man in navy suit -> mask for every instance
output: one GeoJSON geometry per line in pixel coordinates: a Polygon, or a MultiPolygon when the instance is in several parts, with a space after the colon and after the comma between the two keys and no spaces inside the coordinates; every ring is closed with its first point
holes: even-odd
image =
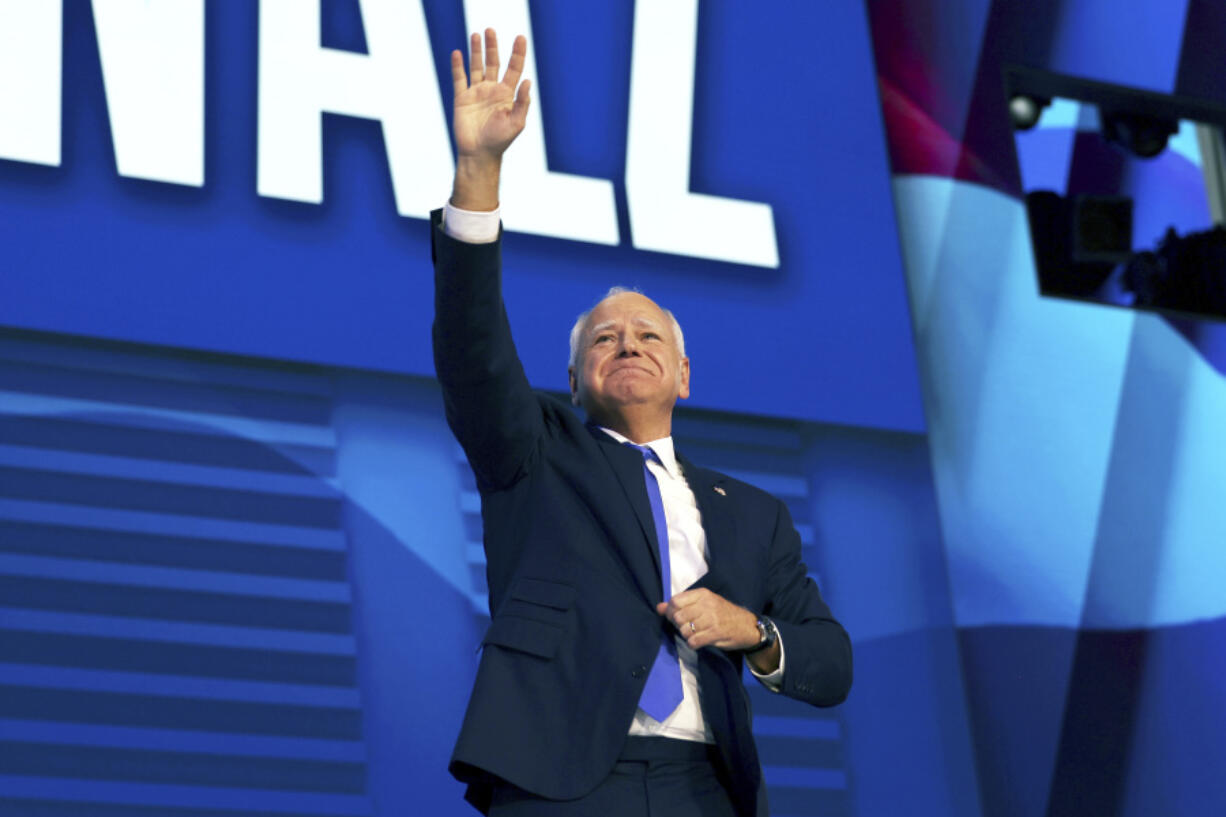
{"type": "Polygon", "coordinates": [[[571,335],[570,390],[588,420],[582,423],[567,406],[531,390],[518,360],[501,298],[498,186],[502,155],[524,126],[529,103],[529,83],[520,81],[527,43],[519,36],[501,82],[496,37],[472,34],[469,81],[460,51],[452,53],[457,164],[452,198],[433,218],[433,250],[436,269],[435,361],[449,423],[466,452],[481,491],[492,620],[451,768],[478,809],[500,815],[766,815],[764,788],[750,727],[749,699],[740,680],[742,661],[771,690],[823,707],[843,701],[851,684],[851,645],[800,562],[800,542],[784,503],[751,486],[694,465],[672,446],[671,421],[674,404],[690,392],[690,368],[680,327],[669,313],[639,293],[616,289],[578,320],[571,335]]]}

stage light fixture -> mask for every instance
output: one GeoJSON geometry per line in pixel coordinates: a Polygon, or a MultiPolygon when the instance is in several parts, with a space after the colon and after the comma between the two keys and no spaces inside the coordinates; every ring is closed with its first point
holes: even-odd
{"type": "Polygon", "coordinates": [[[1009,103],[1009,112],[1014,129],[1023,131],[1032,129],[1038,122],[1042,114],[1043,109],[1052,104],[1050,99],[1030,94],[1018,93],[1011,97],[1009,103]]]}
{"type": "Polygon", "coordinates": [[[1137,156],[1144,158],[1154,158],[1166,148],[1170,136],[1178,131],[1180,125],[1177,121],[1147,114],[1124,111],[1113,111],[1100,108],[1100,118],[1103,137],[1110,142],[1116,143],[1137,156]]]}
{"type": "Polygon", "coordinates": [[[1093,298],[1117,265],[1131,258],[1133,201],[1124,196],[1082,195],[1067,197],[1051,191],[1033,191],[1026,194],[1027,213],[1040,289],[1042,293],[1077,298],[1093,298]]]}
{"type": "Polygon", "coordinates": [[[1082,194],[1073,197],[1071,210],[1072,220],[1072,237],[1071,256],[1075,263],[1090,263],[1105,262],[1113,264],[1127,262],[1132,254],[1133,200],[1127,196],[1082,194]]]}

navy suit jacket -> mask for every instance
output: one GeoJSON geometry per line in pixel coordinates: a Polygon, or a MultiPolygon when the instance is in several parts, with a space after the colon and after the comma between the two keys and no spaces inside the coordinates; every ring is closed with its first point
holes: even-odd
{"type": "MultiPolygon", "coordinates": [[[[608,775],[622,747],[666,623],[654,610],[662,598],[658,551],[640,454],[579,420],[569,406],[531,390],[516,353],[501,296],[500,242],[476,245],[455,241],[442,231],[436,211],[432,228],[436,291],[434,354],[448,422],[466,453],[481,493],[491,617],[472,694],[449,768],[456,777],[470,783],[469,799],[484,810],[491,782],[502,779],[546,798],[569,799],[589,793],[608,775]]],[[[679,450],[678,459],[697,501],[707,539],[709,572],[697,583],[752,611],[773,618],[787,649],[782,694],[823,707],[843,701],[851,684],[851,644],[800,561],[800,541],[784,504],[760,489],[690,463],[679,450]]],[[[719,749],[721,772],[741,815],[757,814],[762,778],[750,729],[750,702],[741,681],[742,656],[709,647],[698,651],[702,709],[719,749]]]]}

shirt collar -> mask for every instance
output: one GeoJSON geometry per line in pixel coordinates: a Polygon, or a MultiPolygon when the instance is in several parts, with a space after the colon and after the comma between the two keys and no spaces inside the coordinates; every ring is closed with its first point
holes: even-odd
{"type": "MultiPolygon", "coordinates": [[[[672,476],[680,476],[680,470],[676,460],[673,439],[669,436],[641,444],[650,447],[655,453],[666,471],[672,476]]],[[[603,426],[596,426],[602,431],[620,443],[634,443],[622,434],[603,426]]]]}

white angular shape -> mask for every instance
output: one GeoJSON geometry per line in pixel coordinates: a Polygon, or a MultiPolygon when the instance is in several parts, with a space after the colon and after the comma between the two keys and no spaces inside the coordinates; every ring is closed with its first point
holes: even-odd
{"type": "Polygon", "coordinates": [[[203,0],[93,0],[93,13],[117,168],[120,175],[200,187],[204,182],[204,55],[205,25],[203,0]]]}
{"type": "MultiPolygon", "coordinates": [[[[470,32],[493,28],[499,35],[500,75],[509,60],[515,36],[522,34],[528,38],[529,46],[522,79],[532,79],[531,104],[525,129],[504,157],[501,181],[502,218],[506,229],[515,231],[610,245],[619,243],[619,230],[612,181],[549,171],[543,125],[542,99],[537,84],[528,0],[465,0],[466,21],[470,32]]],[[[467,65],[467,42],[460,50],[464,53],[467,65]]]]}
{"type": "Polygon", "coordinates": [[[360,3],[368,55],[320,47],[320,0],[262,0],[260,8],[257,188],[260,195],[314,203],[323,201],[321,114],[327,112],[381,121],[398,214],[424,218],[447,197],[455,168],[424,16],[419,4],[389,0],[364,0],[360,3]]]}
{"type": "Polygon", "coordinates": [[[54,0],[0,0],[0,158],[46,165],[59,166],[61,158],[62,3],[54,0]]]}
{"type": "Polygon", "coordinates": [[[1113,456],[1121,390],[1129,365],[1129,347],[1135,312],[1038,295],[1025,208],[1017,199],[973,183],[925,176],[895,176],[893,186],[916,335],[916,351],[924,388],[929,443],[957,626],[1082,626],[1107,478],[1113,456]]]}
{"type": "Polygon", "coordinates": [[[698,0],[671,0],[667,2],[639,2],[635,9],[625,179],[633,245],[638,248],[773,268],[780,266],[772,208],[766,204],[689,192],[689,179],[698,13],[698,0]]]}
{"type": "MultiPolygon", "coordinates": [[[[1100,630],[1169,627],[1226,616],[1226,504],[1220,500],[1226,475],[1226,377],[1164,317],[1038,294],[1024,204],[983,186],[944,178],[899,175],[894,185],[929,426],[928,438],[958,626],[1046,626],[1100,630]]],[[[1209,348],[1226,348],[1226,329],[1206,320],[1195,326],[1209,348]]]]}
{"type": "MultiPolygon", "coordinates": [[[[1131,629],[1173,627],[1226,616],[1226,547],[1226,503],[1222,503],[1222,486],[1226,478],[1226,428],[1221,421],[1226,407],[1226,378],[1167,318],[1143,312],[1136,317],[1105,494],[1098,525],[1095,560],[1081,626],[1087,629],[1131,629]]],[[[1220,349],[1225,330],[1207,320],[1195,328],[1204,336],[1218,336],[1209,345],[1220,349]]]]}

